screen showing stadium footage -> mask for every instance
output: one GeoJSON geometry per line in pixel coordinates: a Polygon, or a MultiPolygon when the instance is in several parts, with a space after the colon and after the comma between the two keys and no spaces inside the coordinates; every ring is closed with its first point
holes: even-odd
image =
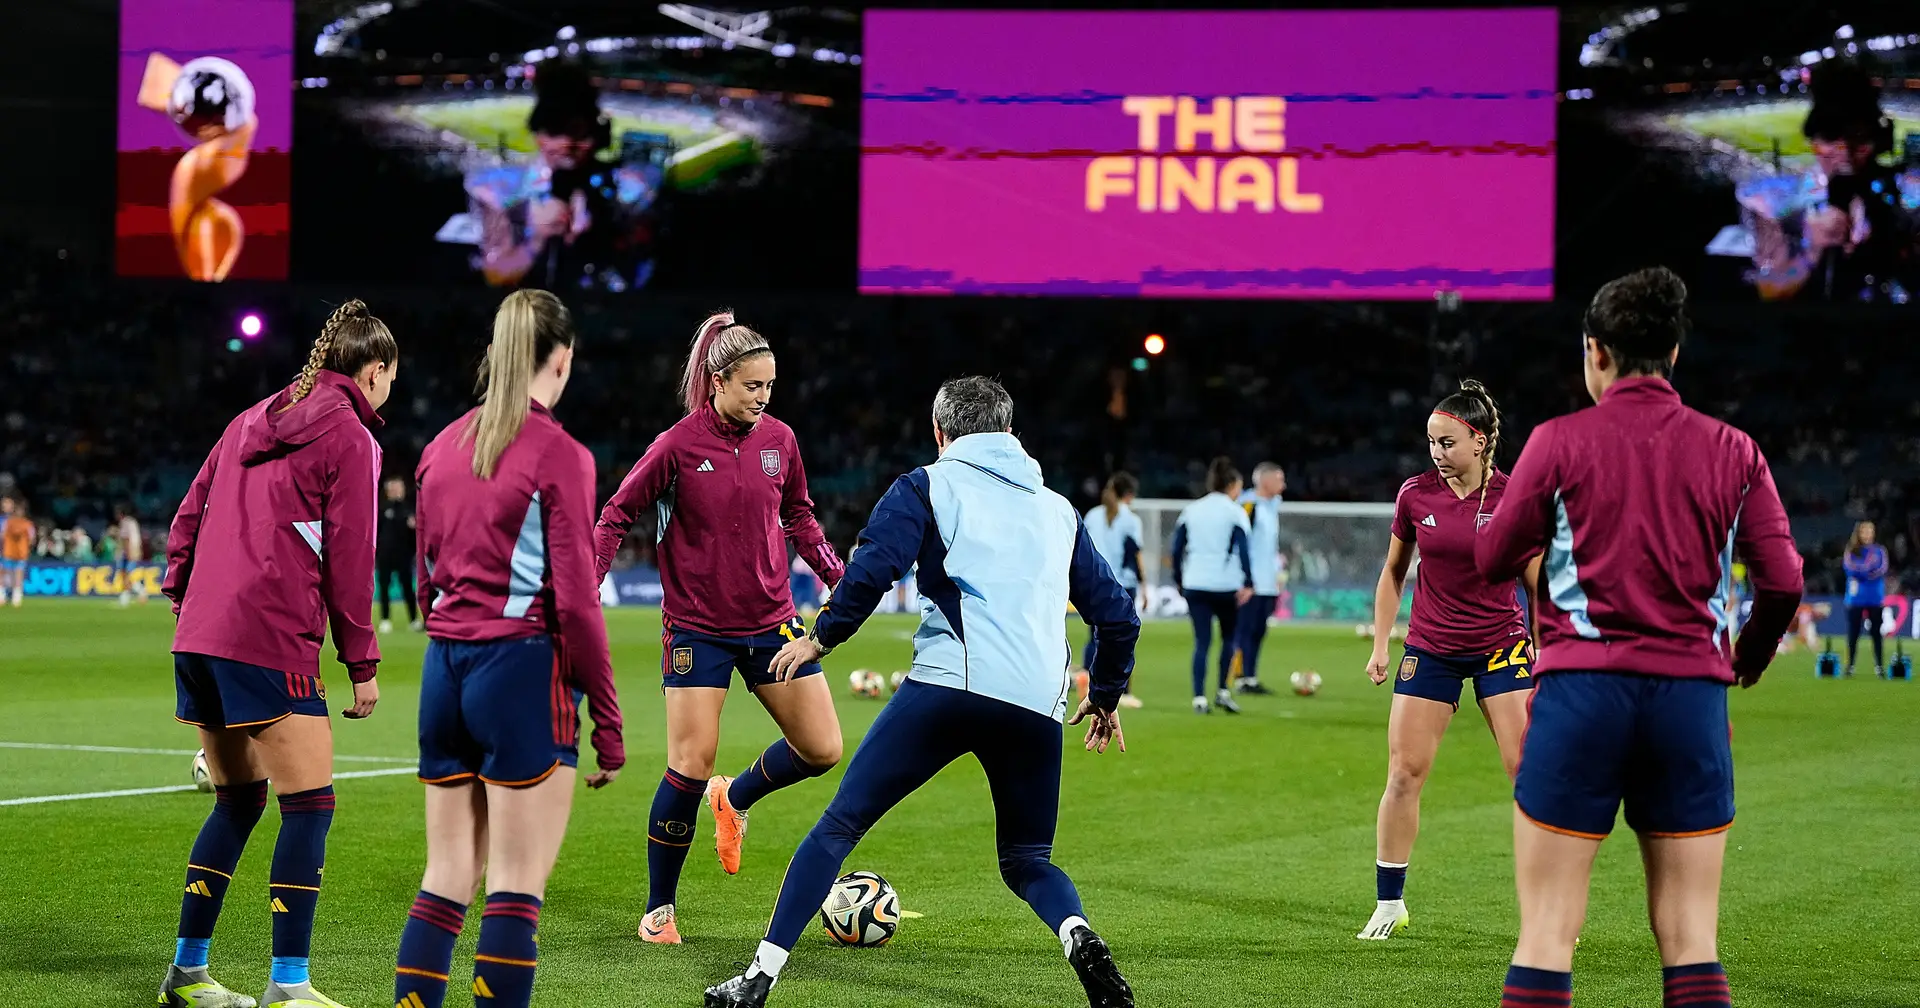
{"type": "Polygon", "coordinates": [[[1467,299],[1547,299],[1553,290],[1557,14],[1547,9],[1455,11],[1239,12],[866,12],[862,111],[859,285],[866,292],[1400,299],[1454,290],[1467,299]]]}
{"type": "Polygon", "coordinates": [[[302,2],[299,23],[295,277],[309,280],[464,286],[534,286],[560,291],[720,288],[749,275],[756,286],[851,289],[857,190],[858,16],[826,7],[729,14],[694,7],[583,0],[534,5],[437,0],[355,5],[302,2]]]}
{"type": "Polygon", "coordinates": [[[123,0],[118,78],[116,262],[121,275],[186,278],[210,283],[230,279],[283,279],[288,275],[292,118],[292,0],[123,0]]]}
{"type": "Polygon", "coordinates": [[[1724,9],[1674,3],[1574,17],[1565,47],[1561,253],[1562,278],[1587,289],[1619,271],[1659,261],[1682,272],[1697,298],[1733,301],[1911,304],[1920,293],[1920,6],[1855,1],[1821,5],[1767,3],[1731,24],[1724,9]]]}

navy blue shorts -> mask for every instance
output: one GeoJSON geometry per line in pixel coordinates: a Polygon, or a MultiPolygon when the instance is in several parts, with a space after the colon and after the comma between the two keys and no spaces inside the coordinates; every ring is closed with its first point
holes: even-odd
{"type": "Polygon", "coordinates": [[[1530,718],[1514,792],[1521,812],[1545,829],[1599,840],[1610,832],[1623,801],[1628,827],[1641,834],[1660,837],[1698,836],[1726,830],[1734,820],[1733,771],[1725,684],[1713,680],[1658,677],[1600,671],[1556,671],[1543,677],[1530,701],[1530,718]]]}
{"type": "Polygon", "coordinates": [[[1405,647],[1394,679],[1394,692],[1449,704],[1457,710],[1465,682],[1471,679],[1477,700],[1483,701],[1500,694],[1534,688],[1531,672],[1531,644],[1522,638],[1490,654],[1448,656],[1435,654],[1410,646],[1405,647]]]}
{"type": "Polygon", "coordinates": [[[569,686],[553,643],[546,634],[480,643],[430,639],[423,664],[419,712],[420,780],[428,784],[458,784],[477,778],[487,784],[526,787],[544,780],[559,766],[577,767],[580,694],[569,686]]]}
{"type": "Polygon", "coordinates": [[[176,720],[204,728],[241,728],[267,725],[294,714],[323,717],[328,716],[324,684],[318,676],[289,673],[250,664],[193,653],[175,653],[176,720]]]}
{"type": "MultiPolygon", "coordinates": [[[[725,689],[731,685],[733,671],[737,670],[750,691],[775,681],[769,669],[772,658],[789,642],[805,635],[805,626],[796,618],[773,632],[741,637],[719,637],[669,625],[663,631],[663,687],[709,687],[725,689]]],[[[795,679],[821,673],[818,663],[801,666],[793,675],[795,679]]]]}

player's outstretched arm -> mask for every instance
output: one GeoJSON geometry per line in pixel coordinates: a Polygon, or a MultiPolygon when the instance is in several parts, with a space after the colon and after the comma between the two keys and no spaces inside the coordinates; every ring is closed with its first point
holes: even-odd
{"type": "Polygon", "coordinates": [[[1554,496],[1558,482],[1553,422],[1549,421],[1536,429],[1525,445],[1494,515],[1475,540],[1475,562],[1480,575],[1493,583],[1512,582],[1521,576],[1532,558],[1541,554],[1552,533],[1554,496]]]}
{"type": "Polygon", "coordinates": [[[788,444],[789,469],[782,487],[781,518],[788,540],[793,543],[799,556],[825,583],[830,591],[838,587],[846,566],[830,544],[815,515],[814,504],[810,497],[804,465],[797,444],[790,440],[788,444]]]}
{"type": "Polygon", "coordinates": [[[602,509],[593,530],[593,551],[598,577],[603,579],[609,571],[621,544],[637,515],[655,504],[672,484],[676,474],[671,448],[671,430],[656,438],[602,509]]]}
{"type": "Polygon", "coordinates": [[[203,519],[222,444],[216,443],[191,484],[170,526],[167,545],[167,562],[161,589],[162,594],[169,598],[177,615],[183,601],[194,560],[198,530],[203,519]]]}

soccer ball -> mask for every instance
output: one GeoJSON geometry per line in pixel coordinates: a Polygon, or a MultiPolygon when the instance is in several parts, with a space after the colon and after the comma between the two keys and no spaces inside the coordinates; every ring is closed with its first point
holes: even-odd
{"type": "Polygon", "coordinates": [[[898,670],[893,672],[889,678],[889,684],[892,692],[897,693],[908,677],[908,672],[898,670]]]}
{"type": "Polygon", "coordinates": [[[863,669],[857,669],[850,673],[849,678],[850,691],[857,697],[870,698],[879,698],[885,687],[885,680],[877,673],[863,669]]]}
{"type": "Polygon", "coordinates": [[[238,130],[252,117],[255,97],[252,85],[244,72],[232,62],[216,57],[199,57],[181,66],[168,98],[168,114],[180,129],[197,140],[206,141],[238,130]]]}
{"type": "Polygon", "coordinates": [[[1295,693],[1302,696],[1310,696],[1316,694],[1322,683],[1322,677],[1317,671],[1309,670],[1297,670],[1290,675],[1290,682],[1295,693]]]}
{"type": "Polygon", "coordinates": [[[897,893],[880,875],[866,871],[857,871],[842,876],[835,882],[820,910],[820,918],[828,935],[840,944],[857,947],[876,947],[884,944],[894,936],[901,916],[897,893]]]}
{"type": "Polygon", "coordinates": [[[201,792],[211,792],[215,789],[211,779],[205,750],[201,749],[194,755],[191,765],[191,778],[196,789],[201,792]]]}

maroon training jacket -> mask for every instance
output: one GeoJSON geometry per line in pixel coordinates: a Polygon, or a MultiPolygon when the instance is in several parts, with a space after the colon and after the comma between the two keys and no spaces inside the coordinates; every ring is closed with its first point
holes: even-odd
{"type": "Polygon", "coordinates": [[[1733,670],[1764,671],[1797,607],[1803,587],[1802,566],[1767,461],[1747,434],[1684,406],[1670,384],[1661,378],[1635,377],[1616,380],[1596,406],[1543,423],[1530,435],[1498,509],[1476,543],[1477,568],[1488,580],[1512,580],[1532,556],[1546,551],[1536,674],[1565,670],[1600,670],[1732,682],[1733,670]],[[1755,597],[1752,612],[1735,651],[1729,602],[1732,552],[1737,547],[1748,566],[1755,597]]]}
{"type": "Polygon", "coordinates": [[[601,770],[615,770],[625,763],[622,724],[592,554],[595,465],[591,452],[567,434],[546,407],[534,401],[523,427],[501,455],[492,478],[482,479],[473,472],[473,440],[463,435],[477,408],[444,429],[424,450],[417,472],[416,548],[419,601],[430,638],[468,642],[514,639],[545,633],[555,640],[567,682],[585,694],[594,728],[591,739],[601,770]]]}
{"type": "Polygon", "coordinates": [[[309,395],[283,413],[292,386],[253,406],[231,422],[193,481],[170,527],[163,589],[179,617],[172,650],[248,663],[292,674],[318,676],[319,649],[330,622],[338,657],[356,683],[374,678],[380,652],[371,624],[381,451],[371,431],[382,422],[357,386],[346,376],[322,370],[309,395]]]}
{"type": "Polygon", "coordinates": [[[657,505],[660,513],[659,567],[663,584],[663,617],[671,624],[715,636],[736,637],[765,633],[795,617],[785,542],[791,539],[804,561],[832,588],[845,569],[816,521],[796,440],[790,427],[768,414],[746,429],[723,419],[709,404],[662,433],[637,463],[600,514],[595,533],[598,572],[604,577],[638,512],[657,505]]]}

